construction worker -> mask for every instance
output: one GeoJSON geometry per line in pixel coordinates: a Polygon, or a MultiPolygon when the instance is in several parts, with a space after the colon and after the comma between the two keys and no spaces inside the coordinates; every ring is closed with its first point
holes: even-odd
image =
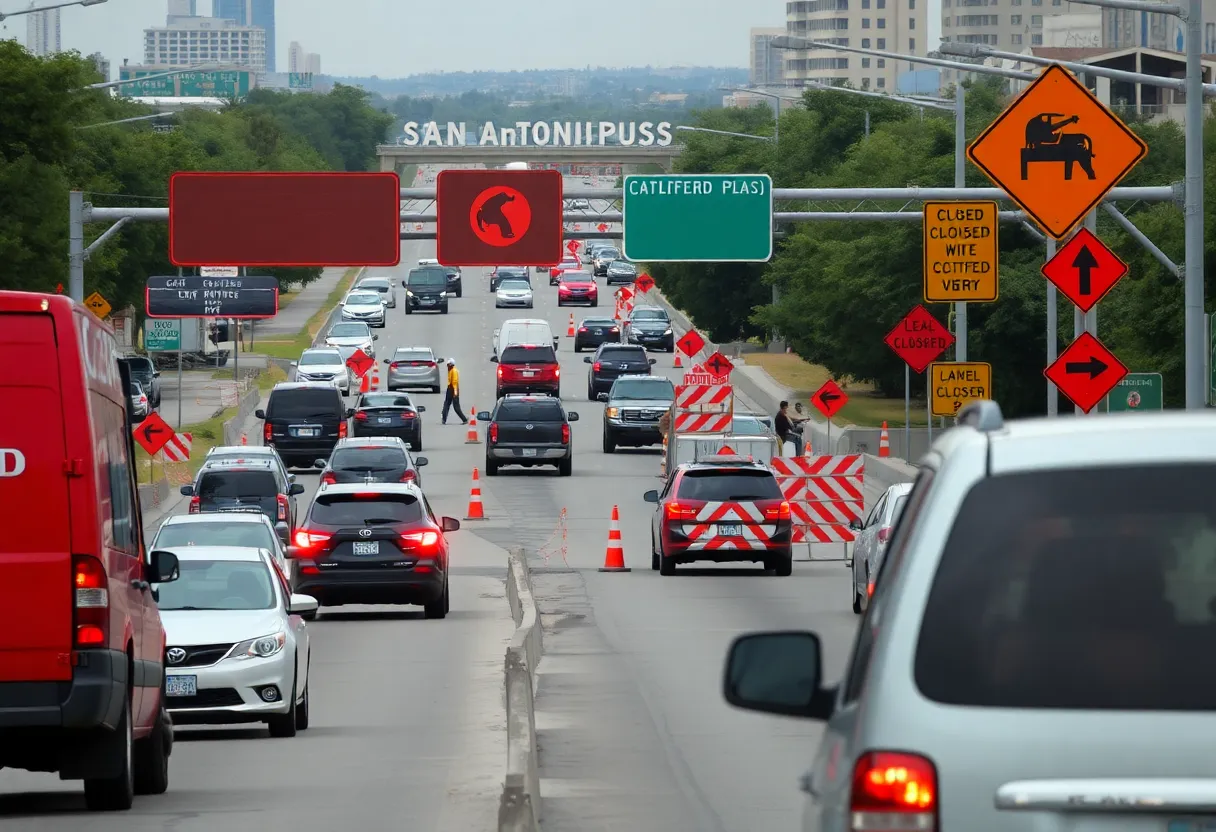
{"type": "Polygon", "coordinates": [[[447,387],[441,417],[441,423],[446,424],[449,410],[454,408],[456,415],[461,419],[463,424],[468,424],[468,420],[462,412],[459,399],[459,374],[453,359],[447,359],[447,387]]]}
{"type": "Polygon", "coordinates": [[[670,409],[663,413],[659,420],[657,427],[664,439],[667,439],[671,426],[672,418],[670,409]]]}

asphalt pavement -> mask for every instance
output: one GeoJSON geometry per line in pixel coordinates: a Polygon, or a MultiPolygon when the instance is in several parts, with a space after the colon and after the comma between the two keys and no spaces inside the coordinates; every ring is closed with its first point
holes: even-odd
{"type": "MultiPolygon", "coordinates": [[[[648,568],[652,508],[641,496],[659,484],[658,449],[601,451],[602,403],[585,400],[586,365],[565,336],[571,310],[577,321],[593,310],[560,308],[544,274],[535,275],[535,310],[496,310],[482,269],[467,268],[463,298],[451,300],[449,315],[406,314],[399,303],[377,345],[382,356],[401,344],[425,344],[458,361],[465,413],[492,405],[495,367],[490,361],[492,333],[508,318],[544,317],[561,337],[563,401],[581,417],[574,425],[574,477],[561,479],[551,469],[508,469],[480,481],[487,520],[468,522],[450,537],[453,550],[452,611],[445,621],[424,621],[416,608],[348,607],[320,616],[313,629],[313,726],[293,739],[270,740],[263,729],[182,728],[172,761],[169,793],[139,800],[130,814],[84,817],[80,786],[45,775],[0,771],[0,813],[6,830],[141,830],[327,830],[337,827],[492,830],[505,759],[501,661],[512,627],[504,595],[505,547],[522,544],[529,553],[546,634],[536,701],[545,830],[728,831],[797,829],[802,805],[796,779],[810,764],[820,730],[808,723],[736,712],[722,702],[720,676],[726,647],[733,635],[755,629],[813,628],[824,638],[828,677],[839,676],[856,628],[843,564],[798,562],[791,577],[779,578],[753,567],[706,566],[663,577],[648,568]],[[628,573],[601,573],[612,506],[618,505],[628,573]]],[[[415,400],[424,405],[425,490],[437,513],[465,518],[473,468],[484,464],[484,444],[466,444],[466,429],[454,418],[440,425],[441,395],[418,393],[415,400]]],[[[434,256],[433,241],[403,242],[399,278],[420,258],[434,256]]],[[[659,353],[654,371],[678,380],[671,354],[659,353]]],[[[602,282],[599,315],[612,310],[602,282]]],[[[317,477],[301,473],[309,500],[317,477]]],[[[567,197],[582,188],[580,178],[567,182],[567,197]]]]}

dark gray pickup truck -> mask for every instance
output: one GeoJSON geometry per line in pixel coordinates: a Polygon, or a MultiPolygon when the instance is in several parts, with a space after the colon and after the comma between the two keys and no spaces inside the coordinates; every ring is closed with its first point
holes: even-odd
{"type": "Polygon", "coordinates": [[[578,413],[566,412],[558,399],[546,396],[506,395],[499,400],[493,412],[482,411],[477,414],[477,419],[487,422],[485,472],[487,476],[495,476],[502,465],[520,465],[526,467],[541,465],[555,465],[560,476],[570,476],[572,472],[573,449],[570,422],[578,421],[578,413]]]}

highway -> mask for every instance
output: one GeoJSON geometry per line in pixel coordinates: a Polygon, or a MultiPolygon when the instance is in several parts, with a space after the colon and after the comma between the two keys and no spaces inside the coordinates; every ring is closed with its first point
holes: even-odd
{"type": "MultiPolygon", "coordinates": [[[[172,829],[176,832],[367,829],[493,830],[505,758],[501,666],[512,625],[504,593],[505,547],[523,545],[532,560],[546,638],[537,701],[545,830],[732,831],[797,829],[802,803],[796,780],[811,761],[820,730],[809,723],[731,711],[720,698],[720,673],[725,650],[733,635],[754,629],[811,628],[824,636],[828,677],[839,676],[858,621],[849,608],[848,570],[840,563],[796,563],[793,577],[779,578],[753,567],[682,568],[674,578],[649,570],[651,506],[641,496],[659,485],[658,449],[601,452],[602,403],[585,401],[586,365],[564,336],[560,351],[565,406],[581,415],[574,427],[574,477],[560,479],[552,469],[508,469],[480,481],[487,518],[452,534],[452,611],[445,621],[423,621],[420,608],[349,607],[322,613],[312,629],[312,727],[291,739],[270,740],[262,728],[179,728],[166,796],[139,799],[130,813],[85,816],[80,785],[45,775],[0,771],[0,812],[5,830],[75,831],[85,822],[93,832],[172,829]],[[629,574],[601,573],[612,505],[618,505],[629,574]],[[563,508],[568,521],[565,554],[553,534],[563,508]]],[[[599,309],[558,309],[546,275],[534,275],[535,310],[496,310],[480,267],[464,272],[464,298],[452,299],[450,315],[406,314],[400,302],[376,346],[382,358],[399,345],[422,344],[458,362],[465,412],[492,406],[495,365],[490,362],[492,333],[508,317],[544,317],[562,337],[571,315],[612,314],[611,297],[602,284],[599,309]]],[[[465,518],[473,466],[483,466],[484,444],[466,444],[466,430],[454,416],[440,426],[441,395],[419,393],[415,400],[424,405],[425,490],[437,513],[465,518]]],[[[435,256],[431,241],[407,241],[395,276],[400,279],[419,258],[435,256]]],[[[656,354],[655,372],[679,380],[670,354],[656,354]]],[[[315,475],[300,474],[309,500],[316,486],[315,475]]],[[[582,187],[581,178],[568,182],[568,195],[582,187]]]]}

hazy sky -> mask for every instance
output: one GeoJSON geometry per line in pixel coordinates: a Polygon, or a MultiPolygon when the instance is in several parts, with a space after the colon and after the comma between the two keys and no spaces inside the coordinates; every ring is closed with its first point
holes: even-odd
{"type": "MultiPolygon", "coordinates": [[[[294,40],[321,56],[325,74],[392,77],[430,71],[643,65],[689,65],[746,66],[748,60],[747,29],[752,26],[784,26],[784,0],[609,0],[602,2],[563,0],[277,0],[277,58],[279,71],[285,71],[288,45],[294,40]]],[[[87,54],[98,50],[117,67],[127,57],[133,64],[142,61],[142,29],[165,23],[166,0],[110,0],[102,6],[65,8],[62,13],[63,47],[87,54]]],[[[25,40],[25,18],[16,16],[0,23],[0,36],[25,40]]],[[[0,0],[0,12],[26,7],[30,0],[0,0]]],[[[211,0],[199,0],[199,14],[209,14],[211,0]]]]}

